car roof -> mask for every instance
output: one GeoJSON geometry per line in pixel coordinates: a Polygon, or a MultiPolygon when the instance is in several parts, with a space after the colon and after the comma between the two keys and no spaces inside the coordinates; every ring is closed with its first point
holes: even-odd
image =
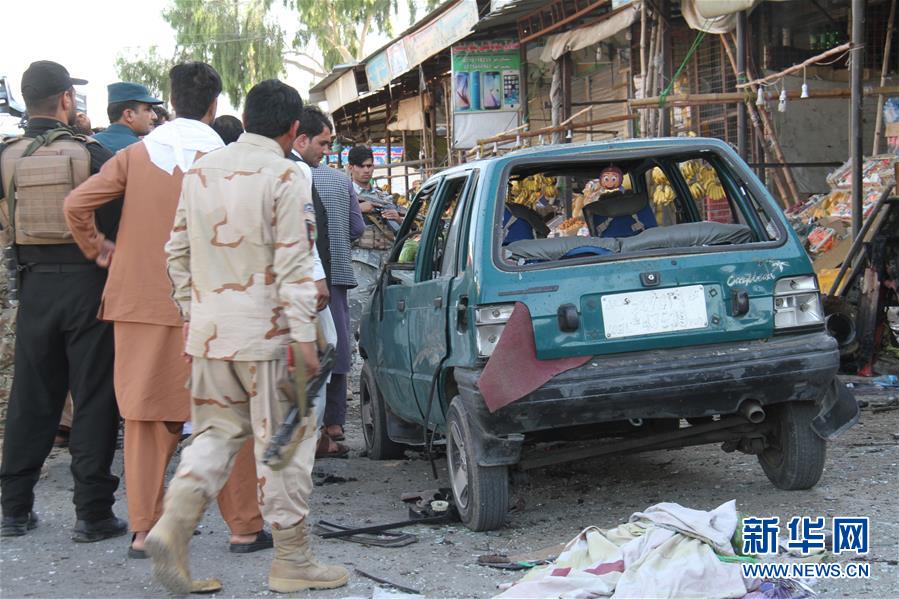
{"type": "Polygon", "coordinates": [[[702,147],[715,146],[722,148],[729,148],[727,144],[719,139],[699,137],[671,137],[665,138],[630,139],[617,139],[606,141],[573,143],[565,144],[550,144],[521,149],[510,152],[501,156],[489,157],[455,166],[441,172],[442,176],[474,168],[482,168],[488,165],[495,165],[504,166],[507,162],[521,158],[555,158],[606,150],[611,152],[640,149],[649,150],[657,150],[666,148],[687,150],[692,146],[702,147]]]}

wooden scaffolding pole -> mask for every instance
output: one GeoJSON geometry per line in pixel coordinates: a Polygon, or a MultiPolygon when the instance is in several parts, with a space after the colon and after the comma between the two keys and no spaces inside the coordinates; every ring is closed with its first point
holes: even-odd
{"type": "MultiPolygon", "coordinates": [[[[763,129],[758,113],[758,109],[747,96],[745,92],[740,94],[744,100],[743,104],[746,106],[755,134],[764,152],[767,146],[763,129]]],[[[788,197],[787,188],[782,179],[783,175],[779,169],[774,169],[772,176],[779,195],[786,203],[788,197]]],[[[736,59],[731,50],[724,36],[720,36],[720,40],[734,72],[738,72],[736,59]]]]}
{"type": "MultiPolygon", "coordinates": [[[[886,84],[886,80],[889,69],[890,58],[892,47],[892,39],[895,27],[897,0],[892,0],[889,16],[883,55],[880,84],[882,88],[886,84]]],[[[879,153],[881,139],[883,132],[883,110],[885,97],[879,96],[877,105],[873,146],[872,153],[875,155],[879,153]]]]}
{"type": "MultiPolygon", "coordinates": [[[[766,139],[770,140],[772,149],[777,160],[783,165],[782,172],[791,197],[785,198],[785,204],[792,205],[800,201],[798,189],[792,171],[789,167],[769,114],[763,108],[759,108],[758,112],[766,134],[766,139]]],[[[726,46],[729,57],[733,57],[733,65],[736,69],[736,61],[733,49],[729,45],[730,42],[735,44],[735,40],[728,40],[724,34],[719,38],[726,46]]],[[[753,73],[747,64],[746,74],[750,79],[754,79],[753,73]]],[[[753,93],[757,92],[758,86],[753,84],[750,88],[753,93]]]]}
{"type": "Polygon", "coordinates": [[[738,89],[755,88],[759,85],[769,83],[783,78],[788,75],[801,70],[804,68],[826,59],[832,56],[847,52],[853,48],[853,44],[847,43],[830,49],[806,60],[800,63],[778,72],[759,79],[752,79],[745,83],[741,83],[736,86],[738,89]]]}

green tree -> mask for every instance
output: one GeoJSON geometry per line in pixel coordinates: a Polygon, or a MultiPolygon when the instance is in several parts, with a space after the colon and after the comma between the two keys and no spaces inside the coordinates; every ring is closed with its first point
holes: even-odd
{"type": "MultiPolygon", "coordinates": [[[[283,73],[285,65],[291,65],[307,72],[320,79],[336,64],[358,61],[364,58],[365,42],[371,32],[393,35],[392,19],[396,17],[399,0],[282,0],[285,7],[296,13],[297,25],[295,37],[288,43],[287,34],[271,13],[273,0],[174,0],[162,16],[174,29],[177,47],[175,58],[165,61],[152,47],[147,57],[127,58],[120,55],[116,60],[116,67],[120,77],[144,84],[167,95],[167,72],[173,63],[185,59],[206,61],[222,75],[224,91],[233,105],[238,106],[249,88],[260,80],[277,77],[283,73]],[[308,51],[313,46],[317,51],[308,51]]],[[[406,0],[412,19],[416,17],[416,0],[406,0]]],[[[425,10],[431,10],[440,0],[424,0],[425,10]]]]}
{"type": "Polygon", "coordinates": [[[156,47],[151,47],[144,57],[133,55],[127,56],[120,53],[115,59],[115,69],[120,80],[142,84],[147,87],[152,95],[168,102],[170,94],[170,85],[168,73],[174,63],[174,59],[167,59],[159,55],[156,47]]]}
{"type": "Polygon", "coordinates": [[[193,0],[174,0],[171,6],[163,13],[163,17],[174,29],[179,53],[185,58],[204,61],[212,65],[222,77],[223,89],[233,105],[239,106],[246,92],[258,81],[277,77],[283,73],[283,58],[285,43],[283,29],[269,16],[272,0],[210,0],[204,3],[193,0]]]}

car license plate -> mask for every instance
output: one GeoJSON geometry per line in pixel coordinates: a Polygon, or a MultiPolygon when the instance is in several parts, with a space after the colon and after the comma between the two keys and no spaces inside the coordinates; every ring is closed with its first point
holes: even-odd
{"type": "Polygon", "coordinates": [[[707,328],[708,320],[704,289],[702,285],[689,286],[607,295],[601,298],[602,313],[606,338],[611,339],[707,328]]]}

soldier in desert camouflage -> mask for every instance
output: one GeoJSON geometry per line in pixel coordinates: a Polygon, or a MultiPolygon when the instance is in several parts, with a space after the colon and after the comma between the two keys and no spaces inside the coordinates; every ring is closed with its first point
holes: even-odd
{"type": "Polygon", "coordinates": [[[217,586],[191,580],[187,560],[187,545],[208,501],[217,494],[227,478],[234,456],[247,438],[254,437],[258,480],[258,499],[263,516],[272,526],[276,553],[269,576],[269,589],[278,592],[343,586],[349,578],[345,568],[318,564],[311,553],[306,525],[315,447],[315,426],[304,427],[290,463],[276,471],[258,461],[277,426],[291,406],[286,397],[278,393],[277,383],[287,375],[287,345],[296,341],[301,349],[298,359],[310,376],[317,372],[316,290],[313,280],[313,248],[316,234],[309,167],[286,159],[296,136],[303,104],[296,90],[275,79],[256,84],[247,96],[244,118],[245,133],[235,142],[198,160],[186,174],[171,236],[166,248],[175,298],[185,322],[186,353],[192,361],[192,420],[198,433],[183,452],[176,474],[166,493],[163,516],[147,537],[146,548],[153,560],[155,576],[171,591],[183,593],[217,586]]]}

